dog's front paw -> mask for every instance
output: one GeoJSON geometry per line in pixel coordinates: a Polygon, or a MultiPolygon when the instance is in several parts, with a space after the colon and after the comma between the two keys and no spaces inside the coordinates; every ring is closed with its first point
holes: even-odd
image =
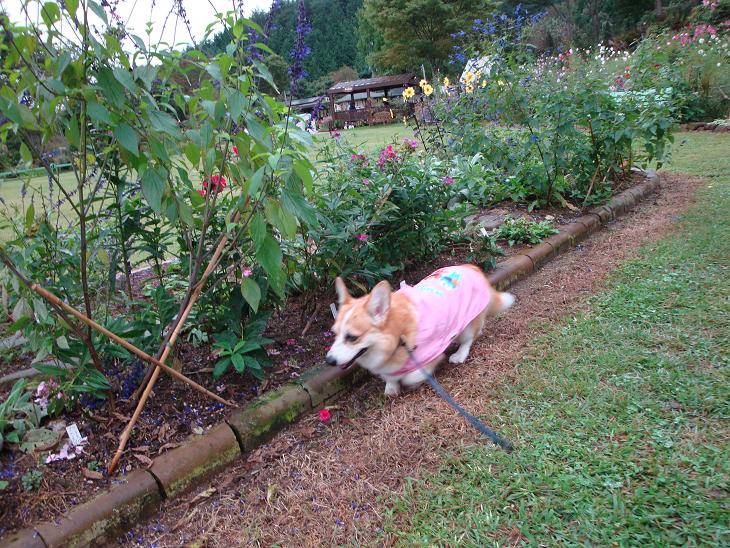
{"type": "Polygon", "coordinates": [[[400,393],[400,387],[398,382],[387,382],[386,384],[384,393],[386,397],[397,397],[400,393]]]}
{"type": "Polygon", "coordinates": [[[468,354],[467,354],[457,351],[449,357],[449,362],[453,364],[460,364],[464,363],[466,359],[468,354]]]}

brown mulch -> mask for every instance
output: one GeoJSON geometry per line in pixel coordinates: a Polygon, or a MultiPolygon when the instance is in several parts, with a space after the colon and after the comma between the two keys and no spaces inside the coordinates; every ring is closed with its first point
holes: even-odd
{"type": "MultiPolygon", "coordinates": [[[[333,419],[323,423],[315,416],[306,418],[187,496],[165,502],[157,516],[129,532],[119,543],[130,545],[178,546],[183,545],[227,546],[250,545],[310,546],[384,543],[389,546],[395,539],[384,538],[381,529],[389,513],[389,498],[404,491],[407,477],[424,477],[442,465],[444,453],[458,452],[463,447],[483,440],[426,387],[391,401],[382,397],[383,383],[373,379],[330,408],[333,419]]],[[[518,300],[507,315],[490,323],[464,366],[445,366],[438,375],[448,391],[470,411],[489,416],[497,386],[511,385],[520,372],[515,368],[534,333],[533,324],[572,315],[586,307],[586,297],[600,289],[607,274],[635,254],[638,247],[661,237],[672,228],[677,216],[688,208],[701,181],[684,177],[665,175],[661,189],[624,217],[612,223],[573,250],[557,258],[512,289],[518,300]]],[[[492,424],[498,432],[503,425],[492,424]]]]}

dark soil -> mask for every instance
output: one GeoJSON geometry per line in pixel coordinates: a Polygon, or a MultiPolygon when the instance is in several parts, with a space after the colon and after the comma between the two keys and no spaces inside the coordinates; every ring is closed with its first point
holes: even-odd
{"type": "MultiPolygon", "coordinates": [[[[64,460],[42,465],[45,454],[27,454],[6,448],[0,454],[0,480],[10,481],[8,487],[3,491],[0,506],[0,537],[39,521],[50,519],[91,498],[98,492],[117,482],[132,469],[148,466],[151,459],[183,442],[189,435],[202,432],[223,420],[227,413],[223,405],[208,398],[186,385],[162,374],[137,424],[116,472],[109,478],[104,471],[117,447],[119,437],[134,409],[132,403],[119,396],[129,393],[141,378],[144,367],[140,364],[121,370],[111,367],[108,375],[116,389],[118,399],[115,413],[105,403],[77,409],[58,418],[66,425],[76,423],[82,435],[88,438],[84,455],[70,461],[64,460]],[[35,468],[43,471],[41,486],[31,491],[23,490],[22,476],[35,468]],[[103,477],[90,478],[89,470],[101,472],[103,477]]],[[[232,371],[215,380],[211,374],[216,358],[207,344],[198,348],[186,341],[177,345],[175,357],[186,375],[221,396],[241,404],[252,400],[259,395],[298,377],[307,368],[320,363],[332,339],[330,303],[334,301],[334,288],[326,288],[306,302],[300,295],[289,298],[285,307],[273,314],[264,335],[276,341],[267,348],[273,363],[264,382],[232,371]]],[[[397,286],[401,279],[412,285],[437,268],[468,261],[469,249],[463,246],[446,250],[428,264],[412,265],[391,282],[397,286]]],[[[555,225],[567,224],[584,213],[580,210],[558,209],[528,211],[522,204],[499,204],[499,210],[515,217],[522,216],[538,221],[552,214],[555,225]]],[[[0,375],[29,367],[32,356],[14,356],[9,360],[0,359],[0,375]]],[[[506,257],[518,253],[523,246],[503,247],[506,257]]],[[[134,278],[135,295],[145,280],[144,274],[134,278]]],[[[0,400],[4,399],[12,384],[0,385],[0,400]]],[[[64,435],[54,452],[68,439],[64,435]]]]}

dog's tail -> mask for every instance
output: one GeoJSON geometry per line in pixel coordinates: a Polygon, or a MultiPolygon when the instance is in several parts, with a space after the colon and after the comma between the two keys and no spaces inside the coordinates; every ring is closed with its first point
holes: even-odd
{"type": "Polygon", "coordinates": [[[495,306],[495,315],[503,312],[510,308],[515,302],[515,297],[512,293],[506,292],[502,292],[494,291],[495,306]]]}

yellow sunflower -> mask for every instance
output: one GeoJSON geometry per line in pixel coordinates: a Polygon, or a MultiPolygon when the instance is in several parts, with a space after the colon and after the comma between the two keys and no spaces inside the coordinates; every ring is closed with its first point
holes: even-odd
{"type": "Polygon", "coordinates": [[[433,92],[434,91],[432,86],[428,83],[423,86],[423,92],[426,96],[430,96],[433,92]]]}
{"type": "Polygon", "coordinates": [[[413,87],[408,87],[403,91],[402,95],[405,99],[409,99],[415,96],[415,91],[413,87]]]}
{"type": "Polygon", "coordinates": [[[443,82],[443,86],[447,88],[450,86],[450,81],[448,77],[444,77],[443,82]]]}
{"type": "Polygon", "coordinates": [[[428,85],[428,81],[425,79],[421,79],[419,83],[419,85],[422,89],[423,88],[427,85],[428,85]]]}
{"type": "Polygon", "coordinates": [[[470,84],[469,84],[465,86],[465,91],[470,94],[474,92],[474,86],[470,84]]]}

